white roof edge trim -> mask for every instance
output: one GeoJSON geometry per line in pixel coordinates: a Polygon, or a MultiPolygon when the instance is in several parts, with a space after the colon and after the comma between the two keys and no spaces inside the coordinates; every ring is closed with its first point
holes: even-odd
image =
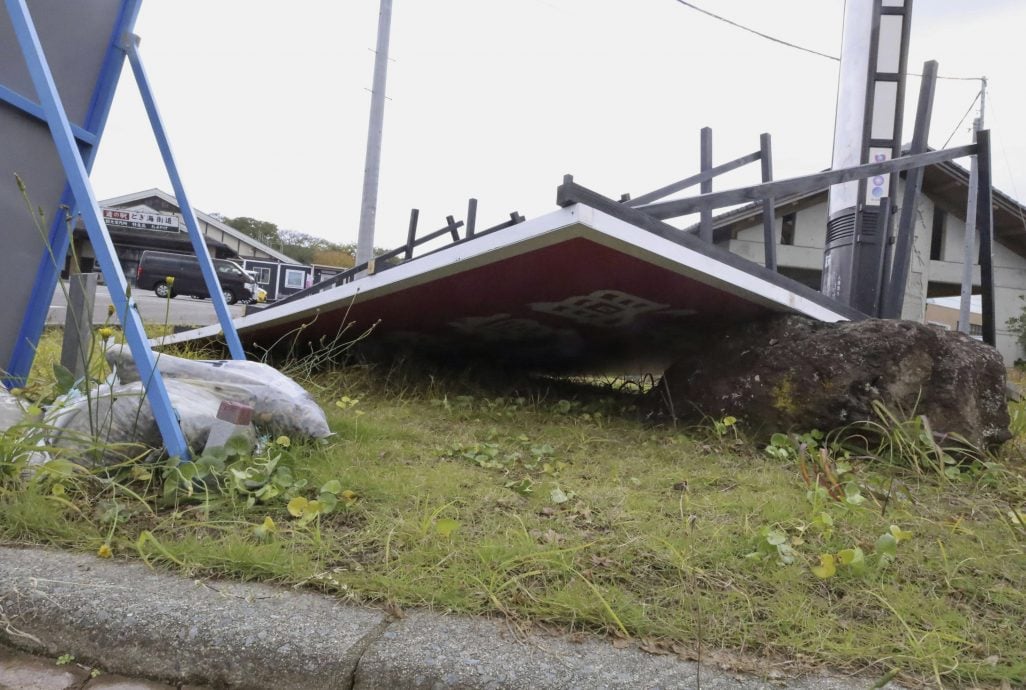
{"type": "MultiPolygon", "coordinates": [[[[543,236],[571,225],[584,225],[621,244],[634,246],[646,253],[661,258],[664,265],[671,262],[705,278],[704,282],[720,287],[728,286],[756,301],[780,306],[825,322],[847,321],[848,317],[761,278],[649,232],[588,206],[579,203],[458,245],[447,247],[415,260],[298,300],[287,307],[278,307],[233,320],[238,329],[272,323],[304,312],[313,314],[328,304],[350,298],[361,292],[371,293],[449,265],[543,236]]],[[[166,345],[217,335],[222,331],[217,324],[152,340],[153,345],[166,345]]]]}

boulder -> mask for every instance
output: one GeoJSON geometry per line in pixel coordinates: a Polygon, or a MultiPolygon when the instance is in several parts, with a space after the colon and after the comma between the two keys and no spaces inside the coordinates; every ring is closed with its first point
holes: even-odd
{"type": "Polygon", "coordinates": [[[832,430],[860,421],[877,419],[871,403],[878,401],[900,416],[926,415],[935,434],[959,434],[978,447],[994,448],[1010,438],[1003,360],[997,350],[960,333],[942,331],[916,322],[872,319],[854,322],[824,323],[797,316],[777,316],[762,320],[705,329],[683,343],[660,384],[660,396],[672,402],[676,415],[696,411],[712,417],[735,416],[761,432],[832,430]]]}

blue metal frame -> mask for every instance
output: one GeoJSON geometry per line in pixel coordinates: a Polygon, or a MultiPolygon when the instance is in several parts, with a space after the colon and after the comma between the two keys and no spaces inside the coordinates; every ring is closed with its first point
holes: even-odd
{"type": "MultiPolygon", "coordinates": [[[[43,122],[47,121],[43,110],[39,105],[8,87],[0,84],[0,101],[5,103],[43,122]]],[[[71,129],[76,139],[89,146],[95,146],[97,142],[97,137],[76,124],[71,123],[71,129]]]]}
{"type": "MultiPolygon", "coordinates": [[[[70,236],[63,214],[56,214],[47,239],[47,253],[41,258],[28,305],[6,371],[5,385],[9,387],[24,385],[27,381],[57,280],[70,245],[70,236]]],[[[102,136],[122,69],[125,55],[117,44],[123,34],[132,31],[142,0],[124,0],[112,32],[83,128],[98,141],[102,136]]],[[[75,200],[70,185],[66,185],[57,208],[69,208],[75,216],[75,200]]],[[[96,154],[96,146],[83,146],[83,161],[87,170],[91,170],[96,154]]]]}
{"type": "MultiPolygon", "coordinates": [[[[142,380],[147,383],[146,394],[168,453],[185,461],[189,456],[189,448],[159,371],[134,302],[129,293],[126,282],[89,181],[86,166],[79,151],[25,0],[5,0],[6,7],[44,113],[78,210],[82,213],[83,220],[110,290],[110,295],[123,326],[125,335],[142,380]]],[[[30,303],[30,311],[37,305],[30,303]]]]}
{"type": "Polygon", "coordinates": [[[170,148],[166,132],[138,51],[138,36],[126,34],[121,41],[121,48],[126,52],[163,159],[181,212],[189,233],[190,239],[222,329],[231,357],[237,360],[245,360],[246,356],[233,322],[210,256],[192,206],[185,191],[174,156],[170,148]]]}

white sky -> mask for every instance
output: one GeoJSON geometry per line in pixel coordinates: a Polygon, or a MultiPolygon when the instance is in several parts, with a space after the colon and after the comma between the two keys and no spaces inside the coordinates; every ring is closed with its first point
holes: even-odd
{"type": "MultiPolygon", "coordinates": [[[[830,166],[838,64],[749,35],[670,0],[394,0],[376,246],[391,248],[404,243],[410,207],[420,208],[421,232],[441,227],[447,214],[463,219],[468,196],[479,198],[478,228],[504,221],[514,209],[531,218],[554,209],[556,188],[564,173],[607,196],[636,195],[697,172],[699,128],[713,127],[715,164],[757,150],[760,132],[772,133],[776,178],[810,173],[830,166]]],[[[261,219],[344,243],[357,239],[378,0],[145,0],[137,24],[142,53],[190,196],[199,210],[261,219]]],[[[918,72],[926,59],[938,59],[942,75],[990,77],[986,121],[993,133],[995,186],[1021,200],[1026,199],[1026,98],[1024,90],[1026,3],[1021,0],[915,0],[909,71],[918,72]]],[[[92,176],[99,199],[155,187],[171,191],[127,66],[92,176]]],[[[774,36],[829,54],[839,55],[843,0],[692,0],[695,4],[774,36]]],[[[941,147],[972,102],[978,81],[939,81],[930,144],[941,147]]],[[[910,140],[919,80],[909,78],[904,139],[910,140]]],[[[717,180],[717,189],[757,182],[757,167],[717,180]]],[[[950,145],[970,142],[971,115],[956,133],[950,145]]]]}

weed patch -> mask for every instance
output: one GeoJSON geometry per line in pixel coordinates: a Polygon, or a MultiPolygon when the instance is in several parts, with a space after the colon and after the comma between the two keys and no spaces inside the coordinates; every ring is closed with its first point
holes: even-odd
{"type": "Polygon", "coordinates": [[[729,653],[755,659],[786,660],[799,670],[823,665],[930,685],[993,686],[1026,684],[1026,575],[1026,484],[1021,446],[1012,442],[1003,456],[948,463],[915,425],[902,427],[901,443],[925,449],[914,463],[848,438],[814,434],[773,437],[761,448],[743,439],[735,419],[712,420],[698,430],[649,425],[639,416],[637,394],[546,380],[520,381],[354,367],[309,374],[336,436],[323,444],[271,438],[252,456],[232,448],[183,466],[127,464],[101,473],[59,464],[26,481],[6,449],[0,464],[0,535],[7,542],[52,544],[114,557],[133,557],[196,576],[223,576],[309,587],[360,603],[508,617],[513,622],[640,639],[649,651],[720,661],[729,653]]]}

